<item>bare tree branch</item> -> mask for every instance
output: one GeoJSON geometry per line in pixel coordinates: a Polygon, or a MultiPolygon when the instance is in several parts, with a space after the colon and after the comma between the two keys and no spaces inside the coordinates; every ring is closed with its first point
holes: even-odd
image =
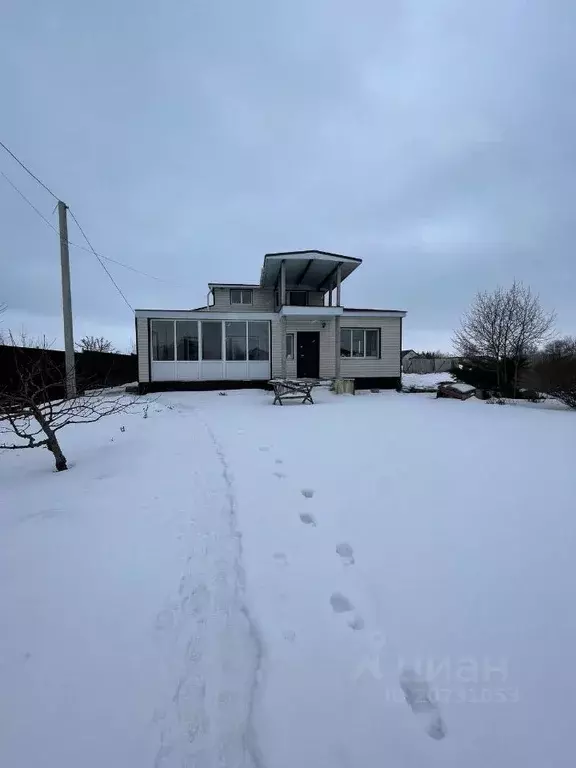
{"type": "Polygon", "coordinates": [[[109,353],[114,353],[116,350],[111,342],[103,337],[85,336],[81,340],[76,346],[82,351],[95,351],[109,353]]]}
{"type": "Polygon", "coordinates": [[[128,411],[139,402],[137,397],[130,397],[122,392],[98,389],[67,399],[54,399],[54,392],[65,389],[65,376],[48,354],[43,353],[34,360],[22,357],[23,353],[14,349],[15,363],[18,379],[18,390],[12,391],[7,387],[0,389],[0,436],[11,434],[11,441],[0,442],[0,449],[16,450],[21,448],[45,447],[53,454],[57,471],[67,470],[67,461],[58,442],[57,433],[66,427],[75,424],[93,423],[107,416],[128,411]]]}

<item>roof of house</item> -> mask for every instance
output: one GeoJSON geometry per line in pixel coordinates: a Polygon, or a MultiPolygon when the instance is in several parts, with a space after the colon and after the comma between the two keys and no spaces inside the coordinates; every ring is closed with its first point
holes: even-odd
{"type": "Polygon", "coordinates": [[[262,287],[258,284],[234,283],[215,282],[211,282],[207,284],[210,289],[215,287],[230,288],[240,288],[253,289],[262,287]]]}
{"type": "Polygon", "coordinates": [[[415,350],[411,349],[401,350],[401,358],[403,358],[408,354],[411,352],[415,354],[415,350]]]}
{"type": "Polygon", "coordinates": [[[368,313],[373,312],[393,312],[404,313],[407,311],[402,310],[383,308],[358,308],[344,307],[343,310],[345,312],[364,312],[368,313]]]}
{"type": "Polygon", "coordinates": [[[260,280],[260,286],[272,288],[278,285],[283,264],[286,283],[288,289],[299,288],[325,292],[335,288],[338,280],[338,274],[341,282],[345,279],[362,263],[362,259],[324,251],[312,250],[267,253],[264,257],[260,280]]]}
{"type": "Polygon", "coordinates": [[[332,252],[314,249],[306,249],[308,250],[303,250],[284,252],[276,252],[266,253],[264,257],[291,256],[295,256],[311,254],[315,254],[334,257],[338,259],[353,261],[360,263],[363,261],[360,258],[348,256],[332,252]]]}

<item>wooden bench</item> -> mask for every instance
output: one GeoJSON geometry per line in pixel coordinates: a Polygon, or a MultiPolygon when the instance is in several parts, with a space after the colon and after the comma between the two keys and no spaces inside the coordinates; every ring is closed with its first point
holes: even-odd
{"type": "Polygon", "coordinates": [[[272,385],[275,397],[272,405],[278,404],[282,405],[284,400],[301,400],[301,404],[308,402],[314,404],[311,393],[314,386],[316,385],[316,381],[302,380],[294,380],[274,379],[269,382],[272,385]]]}

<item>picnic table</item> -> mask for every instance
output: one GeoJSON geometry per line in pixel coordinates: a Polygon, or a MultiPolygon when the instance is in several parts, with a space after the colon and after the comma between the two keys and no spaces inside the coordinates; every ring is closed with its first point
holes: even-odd
{"type": "Polygon", "coordinates": [[[272,405],[278,403],[282,406],[284,400],[295,400],[300,399],[302,404],[309,402],[314,405],[311,393],[313,388],[317,383],[315,380],[309,380],[273,379],[268,382],[272,385],[275,397],[272,405]]]}

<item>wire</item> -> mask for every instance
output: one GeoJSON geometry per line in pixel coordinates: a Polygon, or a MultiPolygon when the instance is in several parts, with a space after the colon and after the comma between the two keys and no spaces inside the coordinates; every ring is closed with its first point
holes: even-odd
{"type": "MultiPolygon", "coordinates": [[[[105,256],[102,254],[98,254],[101,258],[107,261],[115,264],[131,271],[135,273],[149,278],[155,280],[159,282],[168,282],[161,278],[155,276],[126,264],[107,256],[105,256]]],[[[69,244],[77,248],[86,252],[94,252],[83,246],[70,242],[69,244]]]]}
{"type": "Polygon", "coordinates": [[[95,255],[111,281],[122,298],[131,311],[134,312],[133,308],[107,268],[99,254],[96,252],[86,234],[79,223],[72,210],[68,208],[69,212],[93,254],[95,255]]]}
{"type": "Polygon", "coordinates": [[[33,204],[9,178],[3,171],[0,171],[1,174],[15,191],[22,197],[25,201],[49,227],[59,234],[58,230],[33,204]]]}
{"type": "Polygon", "coordinates": [[[0,145],[22,168],[50,194],[57,200],[59,199],[46,184],[39,179],[1,140],[0,145]]]}
{"type": "MultiPolygon", "coordinates": [[[[0,173],[10,185],[25,201],[48,226],[59,236],[59,231],[34,205],[14,183],[10,179],[2,170],[0,173]]],[[[98,254],[99,257],[133,272],[160,282],[167,282],[167,281],[140,270],[109,257],[102,254],[98,254]]],[[[83,246],[68,240],[68,245],[88,253],[93,253],[92,250],[83,246]]]]}

